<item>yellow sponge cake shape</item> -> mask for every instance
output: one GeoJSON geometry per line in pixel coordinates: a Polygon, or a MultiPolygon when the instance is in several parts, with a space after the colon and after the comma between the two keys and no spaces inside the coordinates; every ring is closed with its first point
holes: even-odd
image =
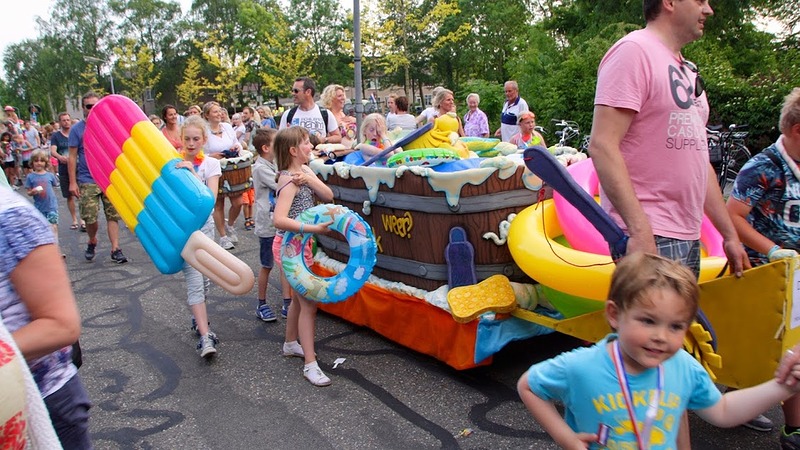
{"type": "Polygon", "coordinates": [[[454,320],[460,323],[466,323],[472,321],[485,312],[508,313],[514,310],[517,306],[514,291],[507,277],[498,274],[490,277],[475,285],[452,288],[447,294],[447,298],[454,320]]]}

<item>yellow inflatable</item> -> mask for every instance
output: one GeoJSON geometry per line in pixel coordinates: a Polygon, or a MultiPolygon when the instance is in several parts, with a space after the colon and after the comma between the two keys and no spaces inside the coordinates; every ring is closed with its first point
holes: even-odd
{"type": "Polygon", "coordinates": [[[451,150],[455,152],[462,158],[470,158],[469,151],[463,143],[457,142],[454,144],[451,138],[452,133],[458,133],[459,125],[458,118],[453,114],[449,113],[434,119],[434,128],[402,148],[405,150],[439,148],[451,150]]]}
{"type": "MultiPolygon", "coordinates": [[[[612,273],[615,267],[609,256],[589,253],[572,249],[554,240],[563,234],[556,215],[555,206],[551,198],[525,209],[516,216],[510,225],[508,237],[508,247],[516,263],[524,272],[543,285],[566,294],[593,300],[604,301],[607,297],[612,273]]],[[[719,257],[709,257],[704,254],[701,264],[700,282],[716,278],[724,266],[726,259],[719,257]]]]}

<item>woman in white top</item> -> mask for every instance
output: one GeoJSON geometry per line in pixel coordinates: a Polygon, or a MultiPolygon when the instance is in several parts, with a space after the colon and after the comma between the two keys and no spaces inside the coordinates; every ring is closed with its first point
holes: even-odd
{"type": "Polygon", "coordinates": [[[404,96],[399,96],[394,99],[395,114],[387,116],[387,130],[391,131],[397,128],[400,128],[404,130],[415,130],[417,125],[415,117],[408,113],[408,106],[409,108],[408,98],[404,96]]]}
{"type": "MultiPolygon", "coordinates": [[[[203,117],[208,123],[208,138],[204,148],[209,156],[217,159],[232,158],[238,157],[242,148],[231,125],[223,121],[224,111],[218,103],[212,101],[206,103],[203,107],[203,117]]],[[[213,216],[216,229],[220,237],[219,244],[228,251],[234,248],[234,243],[238,242],[234,227],[235,222],[241,210],[242,204],[242,195],[229,196],[231,205],[228,214],[228,220],[225,224],[224,214],[225,200],[226,196],[218,195],[216,201],[213,216]]]]}

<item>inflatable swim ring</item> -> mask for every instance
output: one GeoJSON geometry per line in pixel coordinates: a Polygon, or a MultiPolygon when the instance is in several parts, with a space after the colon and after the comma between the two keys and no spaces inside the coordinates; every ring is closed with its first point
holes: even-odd
{"type": "MultiPolygon", "coordinates": [[[[556,191],[553,195],[558,221],[569,244],[574,249],[597,254],[610,255],[609,246],[602,236],[580,212],[561,195],[556,191]]],[[[599,181],[592,159],[587,159],[567,166],[567,170],[576,182],[587,192],[596,198],[599,194],[599,181]]],[[[722,242],[722,236],[711,223],[708,217],[704,215],[701,230],[701,242],[707,254],[713,256],[725,257],[722,242]]]]}
{"type": "Polygon", "coordinates": [[[500,141],[500,139],[494,138],[472,137],[459,137],[459,142],[463,143],[466,147],[468,149],[477,153],[488,151],[493,149],[500,141]]]}
{"type": "Polygon", "coordinates": [[[334,220],[329,228],[344,235],[350,247],[350,257],[346,266],[339,274],[326,278],[317,275],[310,271],[303,258],[303,249],[313,234],[301,234],[286,231],[281,249],[282,265],[286,277],[293,289],[305,297],[318,302],[333,303],[347,299],[362,287],[371,273],[376,261],[377,246],[371,229],[367,222],[358,214],[343,206],[330,204],[321,204],[304,211],[297,217],[298,221],[309,224],[314,224],[334,220]]]}
{"type": "MultiPolygon", "coordinates": [[[[511,223],[508,235],[508,246],[514,260],[524,272],[540,283],[548,287],[570,295],[604,302],[607,296],[614,267],[610,256],[591,253],[570,248],[555,240],[564,233],[557,217],[554,201],[549,199],[531,206],[520,212],[511,223]]],[[[700,282],[712,279],[719,274],[727,261],[724,257],[706,256],[701,259],[700,282]]]]}
{"type": "Polygon", "coordinates": [[[411,166],[434,166],[443,163],[462,159],[453,151],[442,148],[427,148],[425,149],[407,150],[394,155],[387,160],[386,167],[390,168],[402,165],[411,166]]]}

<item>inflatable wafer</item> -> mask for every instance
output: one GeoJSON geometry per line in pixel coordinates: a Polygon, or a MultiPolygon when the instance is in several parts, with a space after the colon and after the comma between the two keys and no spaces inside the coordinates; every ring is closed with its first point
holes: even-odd
{"type": "Polygon", "coordinates": [[[116,208],[125,223],[136,235],[160,272],[170,274],[180,271],[185,261],[229,292],[239,295],[249,292],[255,282],[253,272],[246,264],[225,250],[199,231],[208,218],[214,206],[214,198],[210,190],[189,171],[175,167],[181,160],[180,156],[134,102],[122,95],[112,95],[104,98],[95,105],[87,119],[84,140],[87,163],[94,180],[116,208]]]}

